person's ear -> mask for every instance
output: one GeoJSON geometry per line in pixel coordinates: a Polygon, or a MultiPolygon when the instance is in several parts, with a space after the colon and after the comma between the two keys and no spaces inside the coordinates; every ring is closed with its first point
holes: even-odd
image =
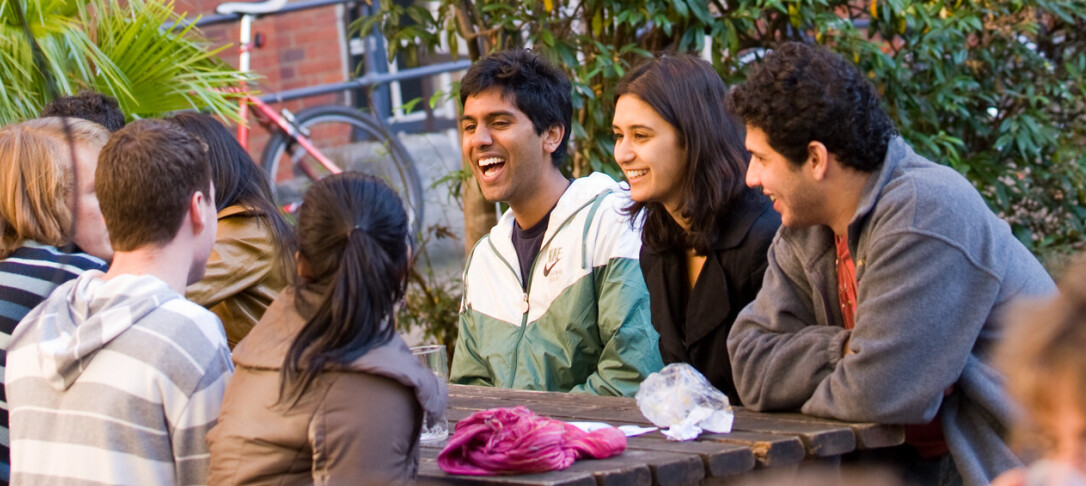
{"type": "Polygon", "coordinates": [[[808,144],[808,155],[807,162],[815,180],[821,181],[827,176],[830,159],[830,155],[825,145],[817,141],[813,141],[808,144]]]}
{"type": "Polygon", "coordinates": [[[190,197],[189,217],[192,225],[194,234],[199,234],[206,229],[207,221],[207,216],[205,212],[209,210],[213,210],[213,206],[209,206],[206,195],[202,191],[198,191],[193,193],[190,197]]]}
{"type": "Polygon", "coordinates": [[[543,148],[549,153],[555,152],[559,146],[564,136],[564,128],[561,124],[556,124],[545,130],[542,135],[543,143],[543,148]]]}

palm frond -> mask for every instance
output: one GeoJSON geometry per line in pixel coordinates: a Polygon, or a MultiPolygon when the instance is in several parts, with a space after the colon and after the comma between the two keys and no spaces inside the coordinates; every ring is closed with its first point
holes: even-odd
{"type": "Polygon", "coordinates": [[[0,125],[36,117],[49,98],[42,69],[46,69],[56,81],[59,94],[73,94],[87,88],[116,97],[123,111],[131,118],[155,117],[174,111],[188,109],[205,109],[228,118],[236,118],[236,94],[226,93],[223,88],[236,86],[240,80],[249,78],[215,57],[224,47],[213,49],[193,26],[164,28],[164,23],[179,20],[171,0],[3,0],[0,7],[0,125]],[[41,48],[45,64],[39,67],[34,62],[29,42],[17,20],[12,2],[18,2],[25,10],[31,33],[41,48]]]}

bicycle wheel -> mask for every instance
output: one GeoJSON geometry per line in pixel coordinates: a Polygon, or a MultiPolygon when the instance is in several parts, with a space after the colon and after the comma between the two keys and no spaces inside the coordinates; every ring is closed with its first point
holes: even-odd
{"type": "MultiPolygon", "coordinates": [[[[337,106],[320,106],[304,110],[295,115],[295,124],[316,148],[340,169],[364,172],[380,178],[401,196],[408,216],[410,230],[417,235],[421,229],[424,213],[421,181],[413,160],[397,137],[389,133],[380,122],[369,115],[347,107],[337,106]]],[[[305,191],[313,181],[331,173],[324,167],[289,134],[277,131],[266,146],[261,158],[261,165],[274,183],[281,206],[290,207],[302,200],[305,191]]]]}

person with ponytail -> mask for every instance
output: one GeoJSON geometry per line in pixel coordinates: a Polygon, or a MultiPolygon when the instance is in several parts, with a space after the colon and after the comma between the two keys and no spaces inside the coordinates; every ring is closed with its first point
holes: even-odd
{"type": "Polygon", "coordinates": [[[261,170],[226,128],[211,116],[196,112],[184,112],[166,119],[201,139],[207,144],[213,177],[218,222],[216,242],[203,279],[186,288],[187,298],[209,309],[219,317],[226,333],[228,345],[232,348],[245,336],[261,317],[277,294],[285,285],[294,265],[290,226],[277,207],[271,186],[261,170]]]}
{"type": "Polygon", "coordinates": [[[208,435],[211,451],[210,485],[256,484],[273,477],[280,484],[398,484],[411,482],[417,472],[420,429],[424,411],[443,410],[448,394],[444,382],[419,364],[394,328],[394,313],[404,294],[410,262],[408,220],[401,201],[389,187],[374,177],[351,172],[324,178],[307,190],[298,220],[297,283],[283,290],[248,336],[233,350],[236,372],[227,390],[218,424],[208,435]]]}

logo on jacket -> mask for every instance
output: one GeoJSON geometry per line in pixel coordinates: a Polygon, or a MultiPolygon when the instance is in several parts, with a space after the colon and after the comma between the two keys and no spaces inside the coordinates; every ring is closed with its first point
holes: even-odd
{"type": "Polygon", "coordinates": [[[548,250],[547,255],[547,262],[543,268],[543,276],[548,277],[553,269],[559,261],[562,248],[558,247],[548,250]]]}

